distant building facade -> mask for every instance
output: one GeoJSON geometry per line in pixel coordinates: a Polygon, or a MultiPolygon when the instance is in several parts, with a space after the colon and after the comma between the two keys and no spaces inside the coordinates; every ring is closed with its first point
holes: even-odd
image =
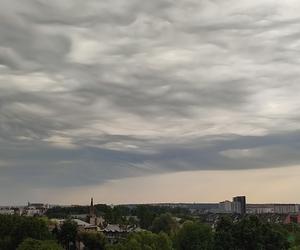
{"type": "Polygon", "coordinates": [[[248,204],[247,207],[247,212],[251,214],[292,214],[299,213],[299,204],[248,204]]]}
{"type": "Polygon", "coordinates": [[[246,214],[246,197],[244,196],[236,196],[235,198],[234,196],[232,202],[227,200],[219,203],[219,212],[224,213],[234,213],[243,215],[246,214]]]}
{"type": "Polygon", "coordinates": [[[245,213],[246,215],[246,196],[235,196],[237,197],[233,197],[233,200],[234,208],[233,212],[244,215],[245,213]]]}
{"type": "Polygon", "coordinates": [[[222,212],[227,213],[231,213],[232,211],[232,202],[228,200],[226,200],[219,203],[219,210],[222,212]]]}
{"type": "Polygon", "coordinates": [[[13,209],[9,208],[1,208],[0,211],[0,215],[11,215],[15,214],[15,211],[13,209]]]}
{"type": "Polygon", "coordinates": [[[300,224],[300,215],[298,214],[292,214],[294,215],[289,214],[285,219],[283,223],[285,224],[289,224],[293,223],[296,224],[300,224]]]}
{"type": "Polygon", "coordinates": [[[98,217],[96,212],[96,208],[94,207],[93,198],[91,198],[91,203],[90,203],[88,219],[89,224],[96,226],[104,227],[103,226],[105,221],[103,217],[98,217]]]}
{"type": "Polygon", "coordinates": [[[119,242],[121,240],[125,239],[129,233],[138,232],[144,231],[144,230],[138,227],[122,226],[118,224],[108,224],[105,228],[100,231],[106,236],[106,237],[108,241],[112,244],[119,242]]]}
{"type": "Polygon", "coordinates": [[[28,204],[23,210],[23,214],[29,216],[41,216],[45,214],[49,207],[49,205],[48,204],[38,203],[32,203],[28,202],[28,204]]]}

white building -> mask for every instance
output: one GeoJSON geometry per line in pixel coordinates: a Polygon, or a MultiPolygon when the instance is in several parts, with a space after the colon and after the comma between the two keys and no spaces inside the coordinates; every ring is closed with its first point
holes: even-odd
{"type": "Polygon", "coordinates": [[[12,209],[8,208],[4,208],[0,209],[0,214],[3,215],[12,215],[16,212],[12,209]]]}
{"type": "Polygon", "coordinates": [[[232,212],[235,213],[241,214],[242,212],[241,203],[236,201],[232,201],[234,202],[231,202],[232,206],[232,212]]]}
{"type": "Polygon", "coordinates": [[[30,206],[26,208],[24,212],[25,212],[25,215],[30,216],[37,216],[37,215],[39,216],[43,214],[43,212],[39,209],[35,208],[37,207],[30,206]]]}
{"type": "Polygon", "coordinates": [[[225,201],[223,201],[219,203],[219,208],[221,212],[227,213],[231,213],[232,211],[232,202],[227,200],[225,201]]]}
{"type": "Polygon", "coordinates": [[[297,204],[249,204],[247,207],[247,212],[253,214],[288,214],[299,213],[299,205],[297,204]]]}

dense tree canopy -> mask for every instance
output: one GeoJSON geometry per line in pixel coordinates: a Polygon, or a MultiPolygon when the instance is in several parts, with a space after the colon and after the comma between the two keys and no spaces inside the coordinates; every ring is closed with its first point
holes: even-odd
{"type": "Polygon", "coordinates": [[[175,245],[176,249],[181,250],[208,250],[212,249],[213,243],[213,235],[211,230],[209,226],[195,222],[186,222],[178,232],[175,239],[175,245]]]}
{"type": "MultiPolygon", "coordinates": [[[[175,222],[173,214],[160,212],[164,211],[151,206],[139,206],[131,210],[123,209],[122,206],[114,208],[109,207],[106,213],[111,212],[110,218],[117,221],[121,218],[123,226],[122,228],[126,228],[128,221],[126,217],[129,214],[136,219],[134,223],[142,225],[149,229],[137,233],[123,234],[121,238],[117,239],[118,244],[110,245],[104,234],[97,232],[84,232],[78,231],[78,225],[70,220],[66,220],[63,225],[55,227],[51,234],[48,229],[49,221],[43,218],[19,216],[0,215],[0,249],[3,250],[59,250],[62,248],[53,240],[57,240],[66,249],[75,249],[75,241],[81,241],[87,250],[170,250],[172,249],[181,250],[276,250],[299,249],[300,243],[300,226],[293,224],[287,225],[275,223],[270,223],[266,220],[257,216],[233,217],[220,217],[216,226],[212,228],[210,225],[198,222],[201,218],[194,217],[192,221],[185,221],[175,222]]],[[[101,208],[105,210],[106,206],[101,208]]]]}
{"type": "Polygon", "coordinates": [[[171,214],[167,213],[165,214],[163,214],[155,218],[153,222],[151,228],[150,226],[151,231],[155,233],[164,232],[170,235],[174,233],[175,233],[178,228],[178,224],[177,223],[173,218],[171,214]]]}
{"type": "Polygon", "coordinates": [[[128,239],[126,239],[123,243],[108,247],[108,250],[172,250],[172,242],[168,236],[167,234],[163,233],[156,234],[146,231],[145,232],[135,233],[129,235],[128,239]]]}
{"type": "Polygon", "coordinates": [[[54,241],[46,241],[36,240],[28,238],[29,239],[24,240],[18,247],[17,250],[63,250],[63,248],[58,244],[54,241]]]}
{"type": "Polygon", "coordinates": [[[61,227],[58,233],[58,238],[61,243],[66,247],[73,246],[75,246],[75,244],[77,236],[77,224],[74,222],[70,220],[66,220],[61,227]]]}
{"type": "Polygon", "coordinates": [[[14,216],[8,215],[0,215],[0,250],[15,250],[22,241],[27,238],[32,238],[40,240],[50,239],[51,236],[48,230],[47,225],[45,221],[39,218],[32,217],[14,216]]]}
{"type": "Polygon", "coordinates": [[[268,223],[264,223],[255,216],[251,216],[243,219],[236,223],[234,223],[228,218],[222,218],[219,222],[216,229],[215,238],[214,248],[217,250],[227,250],[231,249],[248,250],[258,249],[265,250],[272,250],[279,249],[283,250],[289,248],[289,244],[287,234],[281,226],[276,226],[268,223]]]}
{"type": "MultiPolygon", "coordinates": [[[[105,217],[106,222],[111,224],[126,223],[126,219],[123,217],[130,216],[137,216],[140,222],[140,226],[145,229],[149,229],[152,224],[154,219],[158,216],[162,214],[169,213],[175,216],[181,215],[182,216],[186,216],[190,215],[189,210],[184,208],[178,207],[169,207],[149,205],[142,205],[132,206],[120,205],[111,207],[105,204],[97,204],[93,207],[95,207],[96,215],[105,217]]],[[[83,206],[61,207],[57,206],[49,209],[46,214],[48,218],[67,218],[72,215],[81,214],[89,214],[89,206],[83,206]]]]}
{"type": "Polygon", "coordinates": [[[106,245],[106,241],[105,237],[102,233],[98,232],[82,232],[79,234],[79,238],[83,243],[87,249],[88,250],[104,250],[106,245]]]}
{"type": "Polygon", "coordinates": [[[217,250],[230,250],[234,249],[235,243],[235,237],[233,232],[233,228],[234,226],[231,218],[227,217],[222,217],[218,223],[214,237],[214,249],[217,250]]]}

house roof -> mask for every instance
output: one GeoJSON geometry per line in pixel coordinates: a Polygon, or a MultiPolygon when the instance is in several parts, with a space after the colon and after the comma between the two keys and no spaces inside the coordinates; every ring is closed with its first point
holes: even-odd
{"type": "Polygon", "coordinates": [[[138,227],[133,227],[124,229],[119,226],[121,225],[115,224],[109,224],[101,231],[106,232],[128,232],[126,233],[133,232],[140,232],[144,230],[138,227]]]}
{"type": "MultiPolygon", "coordinates": [[[[72,219],[73,223],[74,222],[79,226],[85,227],[89,227],[92,226],[92,225],[86,222],[79,219],[72,219]]],[[[51,219],[52,222],[60,224],[64,223],[65,219],[51,219]]]]}
{"type": "Polygon", "coordinates": [[[109,224],[101,231],[108,232],[124,232],[124,230],[122,228],[121,229],[119,225],[115,224],[109,224]]]}
{"type": "Polygon", "coordinates": [[[76,222],[78,226],[81,226],[88,227],[92,225],[88,223],[79,219],[72,219],[73,222],[74,220],[75,224],[76,222]]]}

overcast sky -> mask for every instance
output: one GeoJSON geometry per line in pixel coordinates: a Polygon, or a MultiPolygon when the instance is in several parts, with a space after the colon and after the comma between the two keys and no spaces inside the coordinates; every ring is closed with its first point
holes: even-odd
{"type": "Polygon", "coordinates": [[[28,201],[44,201],[64,203],[88,203],[91,195],[100,203],[179,201],[218,201],[239,194],[246,194],[252,202],[273,201],[300,202],[300,167],[300,91],[300,3],[296,0],[155,0],[148,1],[134,0],[51,0],[0,0],[0,204],[14,203],[18,204],[28,201]]]}

